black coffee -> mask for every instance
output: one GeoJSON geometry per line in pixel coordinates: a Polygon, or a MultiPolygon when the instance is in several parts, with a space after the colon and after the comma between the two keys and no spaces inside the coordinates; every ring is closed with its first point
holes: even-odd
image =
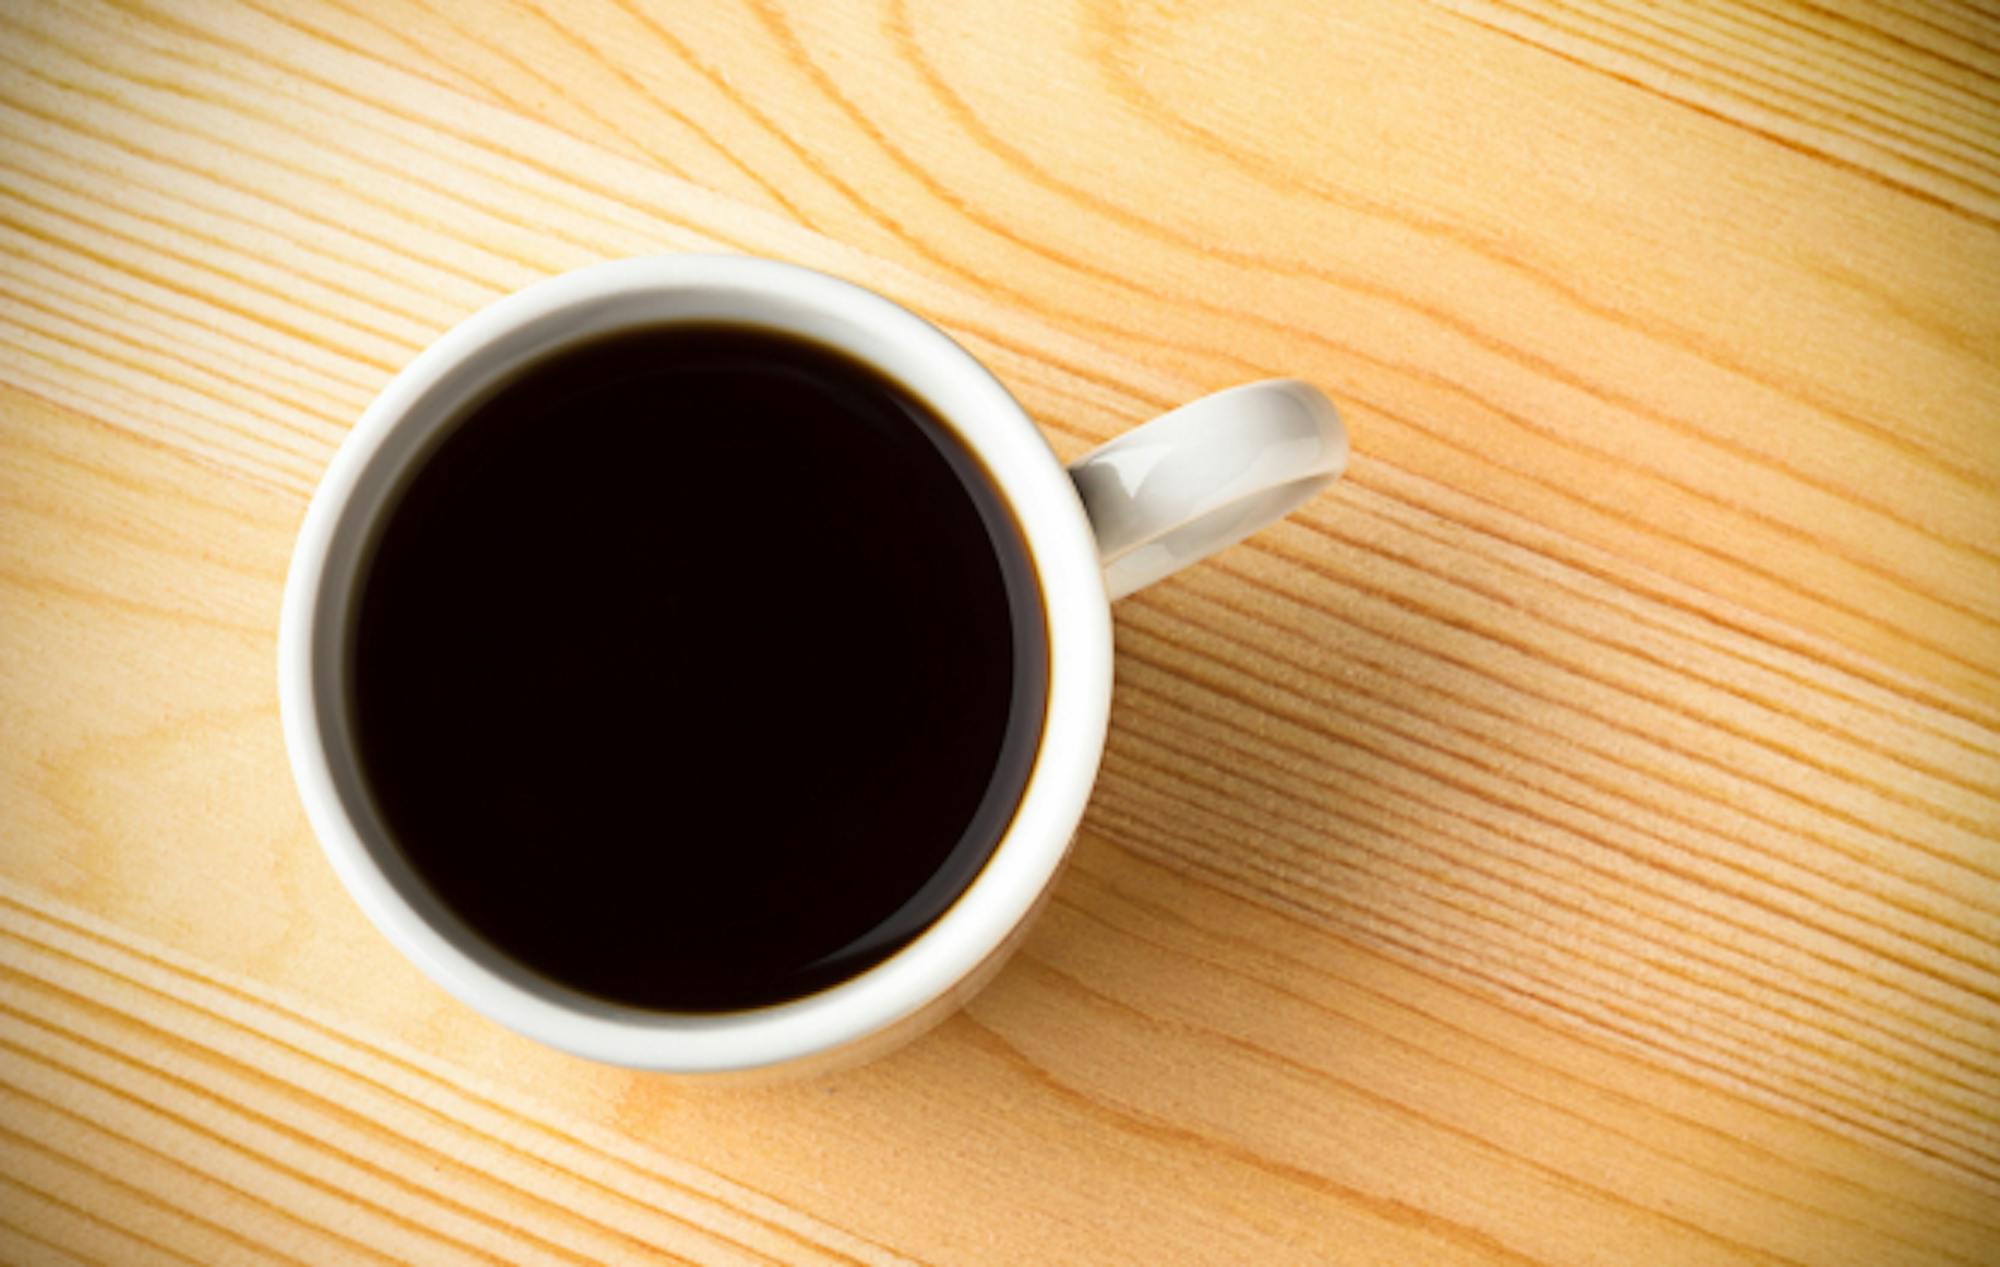
{"type": "Polygon", "coordinates": [[[891,956],[941,915],[980,870],[1016,810],[1041,734],[1046,695],[1046,630],[1037,586],[1019,529],[975,458],[921,402],[885,376],[835,351],[783,335],[732,326],[660,326],[598,338],[534,363],[469,410],[417,470],[384,520],[363,578],[352,645],[352,716],[363,774],[385,824],[419,876],[471,929],[530,971],[603,999],[662,1010],[726,1011],[798,998],[891,956]]]}

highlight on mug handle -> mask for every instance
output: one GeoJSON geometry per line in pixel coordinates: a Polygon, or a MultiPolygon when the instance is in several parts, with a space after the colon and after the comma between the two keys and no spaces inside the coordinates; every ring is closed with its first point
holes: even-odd
{"type": "Polygon", "coordinates": [[[1272,379],[1220,391],[1175,409],[1106,443],[1068,468],[1096,534],[1109,598],[1118,599],[1232,544],[1284,516],[1339,477],[1348,462],[1347,432],[1333,403],[1315,387],[1296,379],[1272,379]]]}

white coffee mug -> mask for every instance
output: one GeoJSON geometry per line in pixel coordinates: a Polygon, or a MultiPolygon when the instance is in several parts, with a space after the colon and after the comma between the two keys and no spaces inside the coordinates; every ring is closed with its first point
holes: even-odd
{"type": "MultiPolygon", "coordinates": [[[[433,343],[390,383],[339,448],[309,505],[286,581],[278,649],[281,710],[291,765],[312,827],[344,885],[390,941],[455,997],[515,1031],[587,1058],[645,1069],[690,1073],[822,1067],[879,1054],[949,1012],[994,972],[1048,894],[1086,805],[1104,745],[1112,682],[1110,602],[1231,543],[1285,514],[1341,474],[1347,457],[1346,433],[1330,401],[1304,382],[1272,379],[1207,396],[1118,437],[1065,470],[1021,407],[979,362],[936,327],[880,295],[805,268],[757,258],[690,254],[609,262],[555,277],[491,304],[433,343]],[[1013,820],[974,881],[931,926],[889,959],[796,1001],[731,1013],[673,1014],[616,1005],[572,991],[521,967],[483,941],[432,895],[397,850],[363,787],[347,713],[348,638],[365,551],[407,469],[486,387],[553,350],[624,327],[679,322],[735,322],[801,335],[876,366],[925,402],[980,459],[1021,526],[1043,596],[1050,654],[1043,738],[1013,820]]],[[[713,477],[741,482],[744,515],[757,514],[756,471],[719,471],[713,477]]],[[[725,523],[693,549],[729,549],[725,523]]]]}

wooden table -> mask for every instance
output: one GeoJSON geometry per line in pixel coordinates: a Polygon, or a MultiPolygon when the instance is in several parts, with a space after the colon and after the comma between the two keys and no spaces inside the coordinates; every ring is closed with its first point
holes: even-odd
{"type": "Polygon", "coordinates": [[[83,0],[0,7],[0,1259],[10,1263],[509,1262],[2000,1264],[2000,17],[1961,0],[1693,0],[1664,11],[1622,0],[870,2],[603,0],[83,0]],[[307,495],[344,430],[407,357],[480,304],[587,261],[688,248],[756,251],[876,286],[943,324],[1009,382],[1065,458],[1199,392],[1278,372],[1313,378],[1341,401],[1356,439],[1352,476],[1289,523],[1118,607],[1118,693],[1106,766],[1060,891],[1020,956],[966,1012],[888,1060],[818,1081],[733,1090],[593,1067],[521,1041],[447,999],[368,927],[310,838],[283,757],[273,677],[279,586],[307,495]]]}

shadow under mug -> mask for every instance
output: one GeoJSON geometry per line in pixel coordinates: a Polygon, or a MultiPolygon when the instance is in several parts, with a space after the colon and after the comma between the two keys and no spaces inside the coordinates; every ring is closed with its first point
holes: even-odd
{"type": "Polygon", "coordinates": [[[1280,518],[1340,475],[1347,458],[1346,432],[1329,400],[1296,380],[1256,382],[1199,399],[1118,437],[1065,469],[1021,407],[991,373],[942,331],[883,296],[812,270],[760,258],[687,254],[612,261],[555,277],[499,300],[455,327],[410,363],[371,405],[334,456],[307,510],[286,580],[278,649],[280,701],[287,752],[312,828],[344,885],[390,941],[457,999],[520,1033],[580,1056],[626,1066],[683,1073],[822,1068],[879,1055],[951,1012],[994,972],[1029,924],[1053,884],[1087,801],[1104,746],[1112,682],[1110,603],[1280,518]],[[1044,599],[1049,652],[1048,701],[1042,741],[1014,818],[978,875],[941,917],[894,956],[805,998],[735,1013],[675,1014],[622,1006],[569,990],[518,965],[483,941],[431,893],[400,854],[373,807],[361,777],[345,705],[352,609],[372,532],[434,436],[497,380],[558,348],[627,327],[677,322],[750,324],[806,337],[877,367],[925,402],[979,458],[1020,524],[1044,599]]]}

